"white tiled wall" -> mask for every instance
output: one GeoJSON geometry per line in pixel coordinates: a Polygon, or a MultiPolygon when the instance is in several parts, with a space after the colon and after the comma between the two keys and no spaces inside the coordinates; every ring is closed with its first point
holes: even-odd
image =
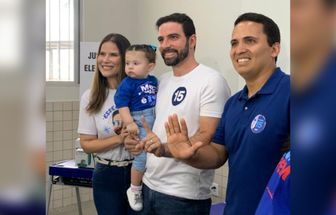
{"type": "Polygon", "coordinates": [[[214,196],[212,198],[212,203],[216,203],[225,201],[227,183],[228,171],[228,166],[227,162],[220,168],[216,169],[215,173],[214,182],[218,184],[219,191],[219,195],[218,197],[214,196]]]}
{"type": "MultiPolygon", "coordinates": [[[[66,102],[46,102],[46,133],[47,131],[46,140],[46,155],[47,169],[51,163],[52,164],[58,162],[58,161],[74,159],[74,147],[75,149],[74,141],[78,136],[77,131],[79,111],[79,101],[68,101],[66,102]]],[[[50,208],[58,208],[68,206],[72,204],[76,204],[77,202],[75,190],[73,187],[67,186],[53,185],[50,208]]],[[[92,200],[92,188],[80,188],[80,196],[82,202],[92,200]]],[[[49,181],[48,168],[47,170],[47,178],[49,181]]]]}

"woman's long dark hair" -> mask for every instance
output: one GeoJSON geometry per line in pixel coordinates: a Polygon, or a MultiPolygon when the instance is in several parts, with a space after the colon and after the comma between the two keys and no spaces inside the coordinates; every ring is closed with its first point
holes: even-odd
{"type": "MultiPolygon", "coordinates": [[[[90,99],[86,109],[90,114],[99,112],[102,107],[108,95],[108,88],[109,88],[107,79],[102,75],[99,69],[97,59],[96,61],[96,65],[94,74],[92,82],[90,99]]],[[[101,50],[102,45],[106,42],[113,42],[118,47],[121,60],[118,74],[117,79],[118,85],[126,75],[125,70],[125,55],[126,49],[131,45],[127,38],[120,34],[111,33],[104,37],[99,46],[98,52],[98,56],[101,50]]]]}

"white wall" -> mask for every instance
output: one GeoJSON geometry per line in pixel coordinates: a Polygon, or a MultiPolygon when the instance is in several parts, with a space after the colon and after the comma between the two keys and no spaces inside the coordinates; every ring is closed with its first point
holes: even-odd
{"type": "MultiPolygon", "coordinates": [[[[279,1],[255,0],[231,0],[227,1],[219,0],[202,1],[188,0],[174,0],[166,1],[142,0],[139,6],[140,10],[147,11],[138,17],[140,27],[137,42],[157,43],[157,31],[154,26],[157,19],[162,16],[177,12],[182,12],[187,14],[193,19],[196,29],[197,39],[198,37],[196,52],[196,56],[198,61],[214,68],[221,72],[227,80],[232,92],[236,92],[244,86],[244,81],[234,70],[229,55],[231,35],[235,19],[241,14],[247,12],[255,12],[262,13],[272,18],[279,26],[282,35],[282,50],[277,64],[285,70],[289,72],[289,64],[290,58],[289,54],[290,34],[290,27],[289,0],[279,1]]],[[[156,68],[156,72],[158,75],[171,69],[165,66],[160,56],[158,56],[158,64],[156,68]]]]}
{"type": "Polygon", "coordinates": [[[110,33],[119,33],[126,36],[130,41],[134,40],[137,36],[137,8],[140,1],[128,0],[101,0],[97,1],[93,0],[80,0],[81,2],[82,24],[81,41],[94,42],[99,42],[106,35],[110,33]]]}
{"type": "MultiPolygon", "coordinates": [[[[279,25],[282,38],[282,48],[278,63],[285,71],[289,73],[290,63],[289,59],[290,27],[289,0],[278,1],[258,0],[226,0],[228,1],[218,0],[199,1],[191,0],[171,0],[167,1],[161,0],[101,0],[97,1],[91,0],[82,0],[82,24],[81,41],[98,42],[108,33],[113,32],[117,32],[124,35],[133,43],[148,43],[157,44],[157,32],[155,26],[155,22],[159,17],[170,14],[174,12],[182,12],[188,14],[194,21],[196,28],[197,40],[196,56],[199,62],[207,65],[220,71],[227,80],[233,93],[237,91],[244,85],[244,81],[236,74],[232,66],[229,56],[231,32],[232,32],[234,20],[242,13],[247,12],[255,12],[262,13],[272,18],[279,25]]],[[[79,91],[77,85],[77,89],[73,88],[70,94],[66,95],[58,95],[54,88],[51,94],[50,88],[47,88],[47,99],[53,100],[53,97],[59,99],[63,97],[73,97],[76,90],[79,91]]],[[[159,53],[157,57],[158,63],[154,73],[158,75],[171,69],[165,66],[159,53]]],[[[62,89],[59,93],[63,93],[66,89],[62,89]]]]}

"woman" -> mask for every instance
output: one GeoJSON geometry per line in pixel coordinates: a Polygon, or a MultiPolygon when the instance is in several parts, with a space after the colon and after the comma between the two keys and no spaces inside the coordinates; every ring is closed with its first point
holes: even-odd
{"type": "Polygon", "coordinates": [[[113,112],[117,111],[114,102],[114,95],[119,83],[125,76],[125,51],[130,45],[129,41],[123,36],[119,34],[108,34],[101,42],[99,46],[96,64],[96,69],[94,73],[91,89],[86,91],[81,98],[80,107],[78,132],[80,135],[80,142],[83,149],[86,153],[95,153],[96,157],[96,164],[93,175],[93,186],[94,202],[99,215],[110,214],[130,214],[134,213],[130,208],[127,200],[126,191],[130,185],[131,155],[125,150],[122,137],[114,132],[118,130],[113,125],[121,125],[112,121],[113,112]]]}

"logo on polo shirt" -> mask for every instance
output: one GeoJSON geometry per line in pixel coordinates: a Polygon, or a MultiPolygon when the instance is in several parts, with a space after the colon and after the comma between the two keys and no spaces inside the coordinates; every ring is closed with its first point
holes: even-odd
{"type": "Polygon", "coordinates": [[[256,116],[253,120],[251,124],[251,130],[252,132],[257,134],[258,133],[262,132],[266,126],[266,120],[265,116],[264,116],[260,114],[256,116]]]}
{"type": "Polygon", "coordinates": [[[187,94],[187,89],[184,87],[178,87],[180,88],[176,89],[172,96],[172,104],[175,106],[181,103],[185,98],[187,94]]]}

